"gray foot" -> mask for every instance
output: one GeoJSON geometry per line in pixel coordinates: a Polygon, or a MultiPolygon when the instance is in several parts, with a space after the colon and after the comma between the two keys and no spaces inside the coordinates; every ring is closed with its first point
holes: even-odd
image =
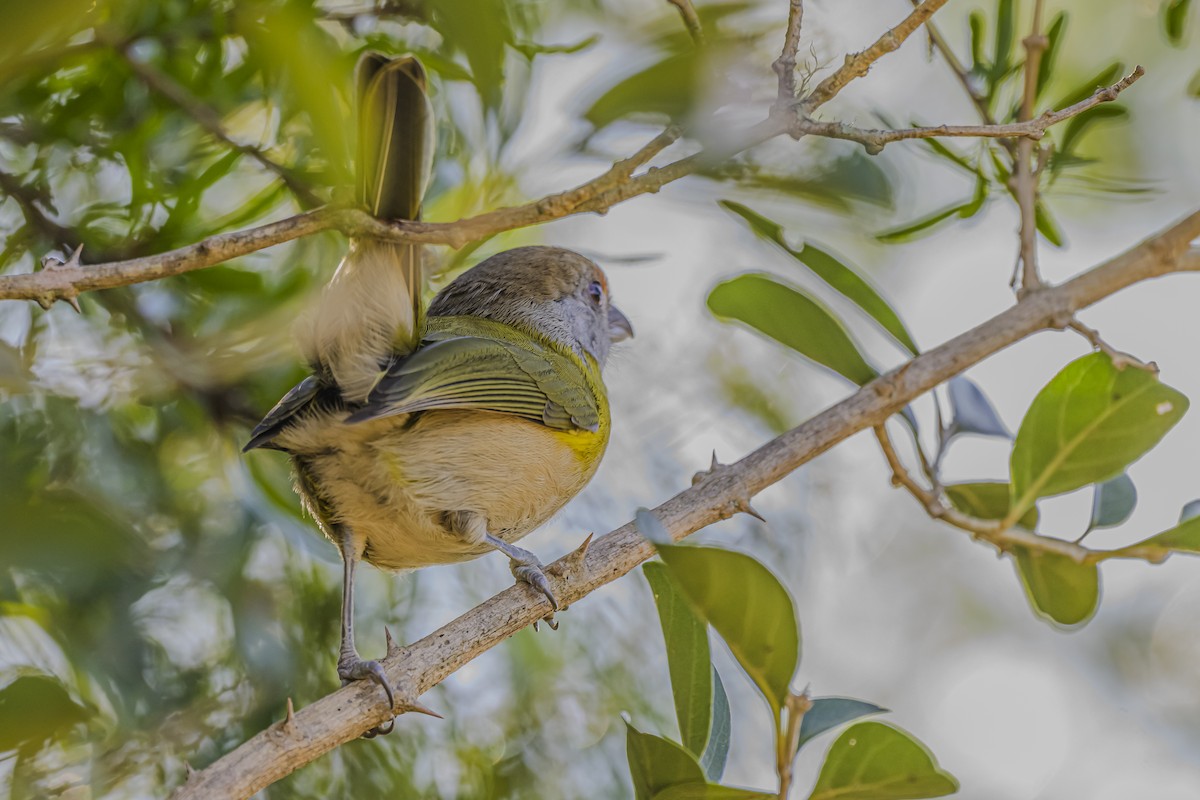
{"type": "MultiPolygon", "coordinates": [[[[344,685],[360,680],[369,680],[382,687],[386,694],[389,710],[394,709],[394,696],[392,688],[387,680],[382,667],[376,660],[364,660],[355,653],[343,653],[339,660],[338,667],[338,674],[344,685]]],[[[371,729],[363,734],[363,738],[373,738],[379,735],[386,735],[394,729],[394,719],[388,722],[386,727],[380,726],[371,729]]]]}

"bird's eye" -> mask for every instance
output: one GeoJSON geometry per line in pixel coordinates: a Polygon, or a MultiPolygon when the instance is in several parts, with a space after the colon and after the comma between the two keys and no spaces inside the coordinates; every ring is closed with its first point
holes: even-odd
{"type": "Polygon", "coordinates": [[[588,290],[589,294],[594,302],[599,303],[603,297],[603,287],[598,281],[594,281],[589,285],[588,290]]]}

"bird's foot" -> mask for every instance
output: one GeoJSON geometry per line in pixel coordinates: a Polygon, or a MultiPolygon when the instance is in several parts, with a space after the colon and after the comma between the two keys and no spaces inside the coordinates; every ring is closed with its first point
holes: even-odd
{"type": "MultiPolygon", "coordinates": [[[[338,664],[338,674],[344,686],[354,681],[368,680],[382,687],[386,695],[389,711],[394,710],[395,704],[393,689],[388,681],[381,665],[376,661],[363,659],[354,651],[341,653],[338,664]]],[[[394,729],[394,719],[387,721],[386,727],[378,725],[364,733],[361,737],[369,739],[381,735],[386,735],[394,729]]]]}
{"type": "MultiPolygon", "coordinates": [[[[512,548],[519,551],[520,555],[511,559],[510,568],[517,581],[528,584],[543,595],[549,602],[552,610],[542,619],[552,630],[558,630],[558,624],[553,613],[561,608],[551,586],[550,581],[545,572],[545,568],[533,553],[516,548],[512,548]]],[[[534,627],[536,631],[540,625],[536,621],[534,627]]]]}

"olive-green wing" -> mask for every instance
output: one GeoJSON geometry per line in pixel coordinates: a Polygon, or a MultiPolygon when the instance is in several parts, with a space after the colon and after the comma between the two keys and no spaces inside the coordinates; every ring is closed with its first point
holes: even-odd
{"type": "Polygon", "coordinates": [[[578,366],[567,357],[530,340],[519,344],[472,336],[451,336],[431,341],[412,354],[396,361],[385,371],[363,407],[347,418],[350,423],[399,414],[438,409],[467,409],[515,415],[561,430],[583,429],[597,431],[600,421],[598,402],[578,366]]]}

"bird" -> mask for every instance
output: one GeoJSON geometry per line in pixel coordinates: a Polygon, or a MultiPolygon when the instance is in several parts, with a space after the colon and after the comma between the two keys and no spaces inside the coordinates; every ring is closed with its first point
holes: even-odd
{"type": "MultiPolygon", "coordinates": [[[[460,562],[498,551],[509,557],[513,575],[546,598],[552,615],[560,606],[538,557],[514,543],[553,516],[591,480],[605,451],[611,428],[609,401],[601,373],[613,344],[634,335],[629,319],[612,304],[605,272],[590,259],[562,247],[524,246],[491,256],[452,280],[423,308],[422,251],[416,244],[360,237],[353,240],[310,317],[299,324],[300,347],[312,373],[284,395],[252,431],[244,450],[273,449],[289,455],[300,500],[323,534],[338,547],[343,563],[341,638],[337,670],[343,685],[365,679],[380,685],[392,710],[396,699],[379,662],[360,657],[354,636],[354,578],[360,561],[391,572],[460,562]]],[[[427,74],[418,58],[366,52],[355,69],[358,122],[356,197],[376,219],[419,220],[436,148],[427,74]]]]}

